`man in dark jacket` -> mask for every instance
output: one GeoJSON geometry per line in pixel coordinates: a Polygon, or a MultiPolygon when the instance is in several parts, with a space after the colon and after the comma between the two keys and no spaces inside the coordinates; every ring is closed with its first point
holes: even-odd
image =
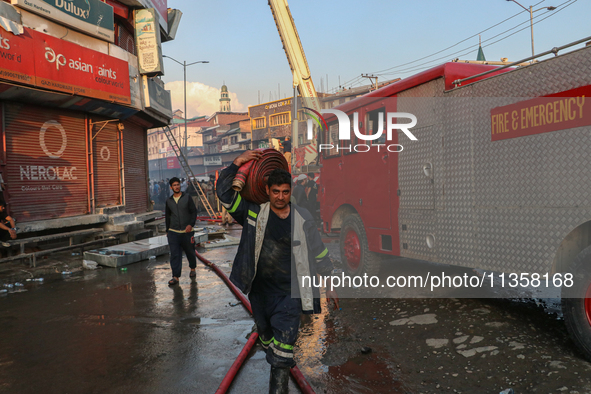
{"type": "Polygon", "coordinates": [[[193,226],[195,225],[197,212],[195,205],[192,199],[187,193],[181,192],[181,186],[179,178],[173,177],[169,182],[173,195],[166,200],[165,211],[165,216],[167,237],[170,250],[170,263],[172,271],[172,278],[168,283],[172,286],[178,284],[181,275],[182,263],[182,251],[184,250],[188,260],[191,271],[189,276],[192,278],[196,277],[196,266],[195,243],[193,233],[193,226]]]}
{"type": "MultiPolygon", "coordinates": [[[[266,188],[270,201],[259,205],[243,199],[240,194],[232,190],[232,182],[240,166],[251,160],[257,160],[262,156],[260,151],[247,151],[234,160],[233,164],[222,171],[217,184],[217,195],[226,209],[243,228],[240,242],[234,262],[230,279],[242,292],[249,295],[260,340],[267,352],[266,359],[271,365],[270,393],[286,393],[290,368],[294,366],[293,347],[297,338],[301,313],[320,313],[319,289],[310,285],[300,287],[298,278],[306,276],[313,277],[318,274],[325,276],[331,274],[333,267],[328,255],[328,251],[322,241],[309,212],[294,204],[290,204],[291,188],[291,176],[286,170],[276,169],[269,175],[266,188]]],[[[335,292],[327,292],[327,296],[337,301],[335,292]]]]}

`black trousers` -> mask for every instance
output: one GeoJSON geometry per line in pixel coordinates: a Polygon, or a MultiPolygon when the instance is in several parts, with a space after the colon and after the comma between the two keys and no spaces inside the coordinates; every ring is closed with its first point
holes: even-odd
{"type": "Polygon", "coordinates": [[[250,293],[249,297],[259,337],[266,351],[266,361],[274,367],[287,368],[295,367],[295,362],[293,356],[293,346],[297,339],[300,321],[301,307],[301,300],[292,298],[291,295],[276,296],[258,293],[250,293]]]}
{"type": "Polygon", "coordinates": [[[167,233],[167,237],[170,250],[170,263],[172,271],[172,276],[178,278],[181,276],[182,266],[182,252],[184,251],[189,262],[189,267],[192,269],[196,268],[196,262],[194,234],[193,232],[185,233],[179,233],[169,230],[167,233]]]}

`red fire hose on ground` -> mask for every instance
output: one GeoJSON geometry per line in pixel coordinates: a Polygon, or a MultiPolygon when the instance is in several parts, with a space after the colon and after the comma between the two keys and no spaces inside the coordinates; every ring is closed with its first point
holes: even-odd
{"type": "MultiPolygon", "coordinates": [[[[258,338],[258,333],[253,333],[227,373],[215,394],[222,394],[226,393],[239,370],[258,338]]],[[[252,315],[252,309],[250,303],[246,297],[229,279],[215,264],[206,259],[196,251],[197,258],[206,265],[213,269],[216,273],[228,286],[233,293],[238,298],[252,315]]],[[[315,394],[315,393],[297,366],[291,368],[291,374],[304,394],[315,394]]]]}

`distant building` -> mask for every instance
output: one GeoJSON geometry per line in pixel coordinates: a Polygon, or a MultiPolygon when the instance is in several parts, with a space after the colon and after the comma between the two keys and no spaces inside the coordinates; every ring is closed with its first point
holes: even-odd
{"type": "MultiPolygon", "coordinates": [[[[293,108],[292,105],[292,99],[288,98],[255,105],[248,108],[252,131],[252,149],[263,148],[268,148],[273,145],[273,140],[280,141],[284,141],[286,136],[291,136],[291,125],[293,108]]],[[[300,131],[303,133],[305,125],[300,124],[300,131]]]]}
{"type": "MultiPolygon", "coordinates": [[[[163,158],[175,155],[164,132],[162,128],[148,130],[148,159],[151,160],[163,158]]],[[[202,136],[199,132],[204,128],[209,127],[211,124],[204,115],[187,119],[187,145],[189,148],[194,147],[203,147],[202,136]]],[[[173,114],[172,124],[169,126],[179,146],[184,146],[185,131],[184,120],[182,116],[183,112],[177,109],[173,114]]]]}
{"type": "Polygon", "coordinates": [[[221,89],[221,98],[219,99],[220,103],[220,112],[231,112],[231,103],[230,105],[231,100],[229,97],[227,86],[224,84],[221,89]]]}

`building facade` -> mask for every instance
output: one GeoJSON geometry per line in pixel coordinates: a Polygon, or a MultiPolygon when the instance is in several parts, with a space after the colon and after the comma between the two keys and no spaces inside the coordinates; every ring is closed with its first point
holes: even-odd
{"type": "Polygon", "coordinates": [[[159,77],[163,74],[160,43],[173,39],[179,19],[178,11],[167,9],[167,0],[72,0],[68,2],[52,2],[44,0],[13,0],[0,2],[0,13],[4,23],[0,24],[0,83],[1,139],[0,168],[6,187],[4,195],[10,214],[20,222],[31,222],[98,213],[101,208],[123,205],[127,213],[146,212],[150,207],[148,184],[147,129],[167,125],[172,117],[170,97],[159,77]],[[176,15],[168,24],[168,14],[176,15]],[[78,15],[71,10],[86,10],[78,15]]]}

